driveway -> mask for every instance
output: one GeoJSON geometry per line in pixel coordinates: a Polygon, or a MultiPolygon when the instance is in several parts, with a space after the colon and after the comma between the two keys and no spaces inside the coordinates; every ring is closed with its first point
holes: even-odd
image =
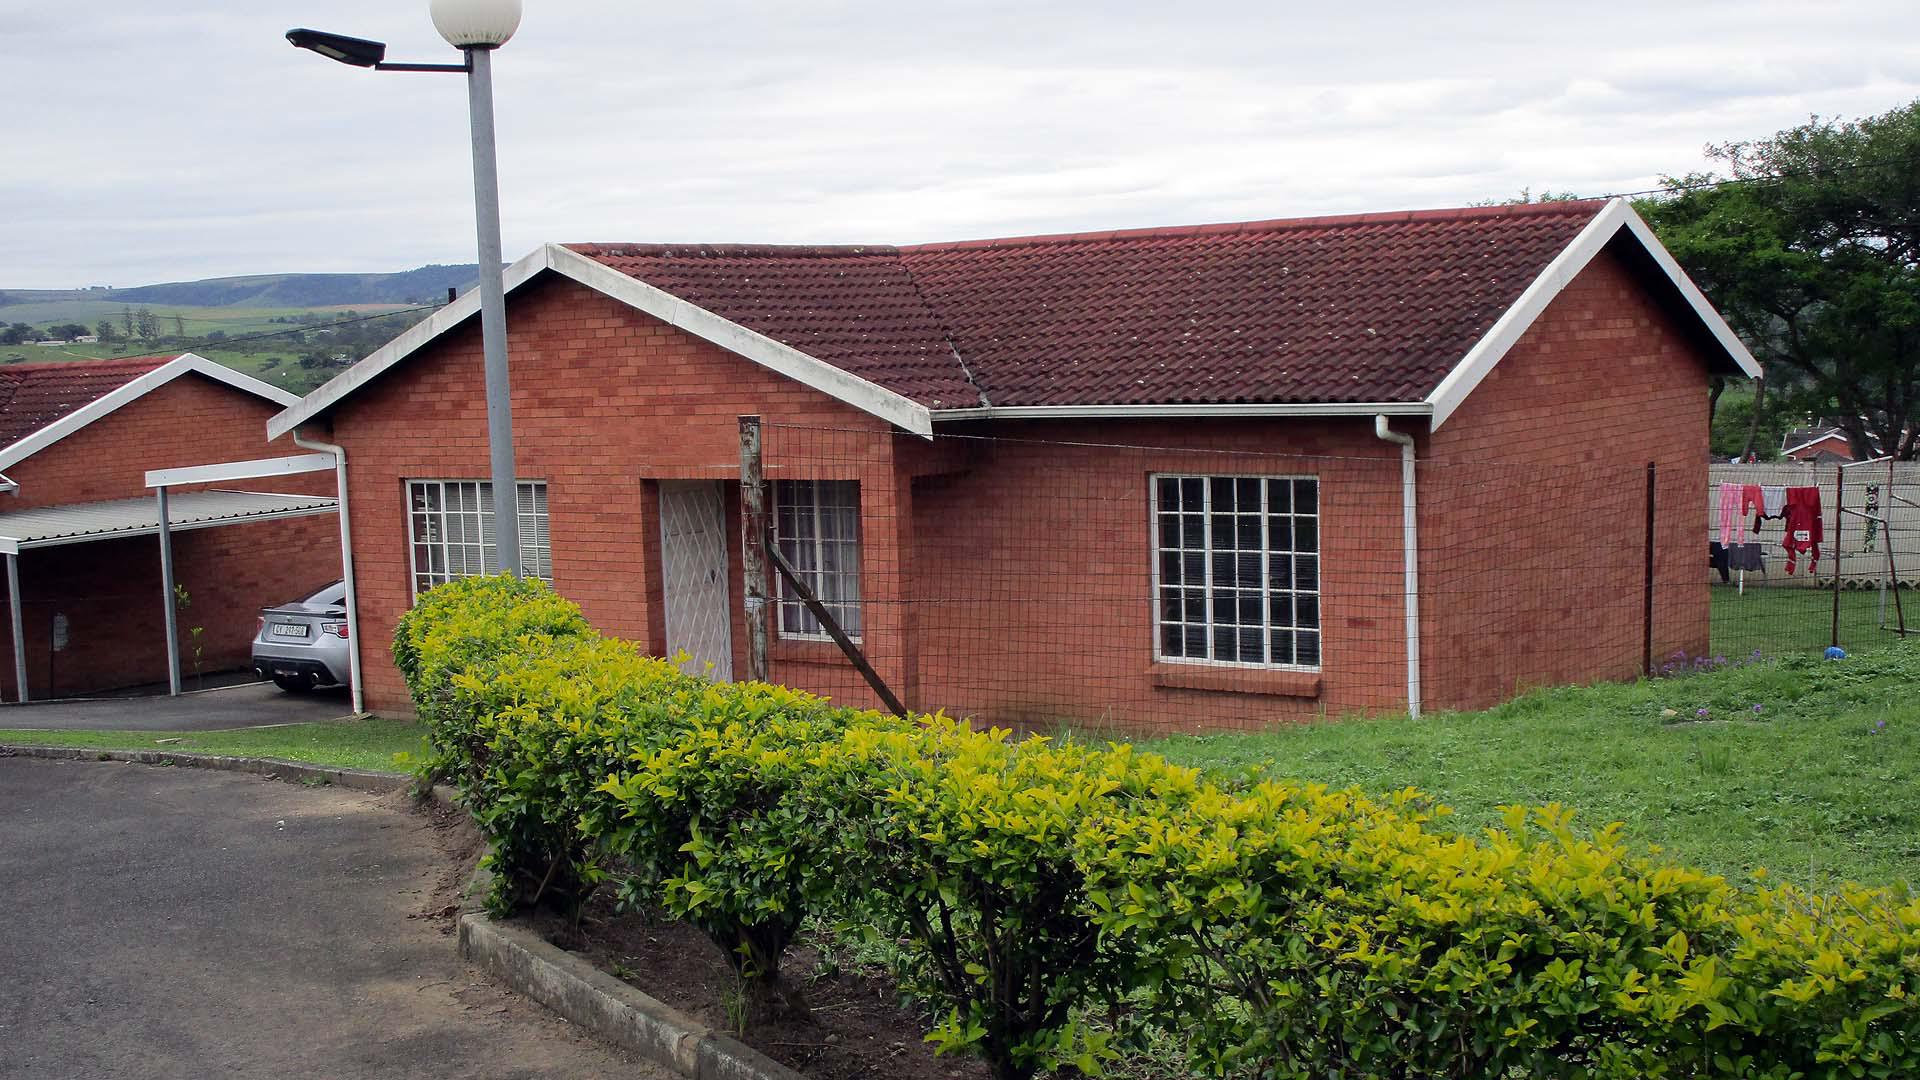
{"type": "Polygon", "coordinates": [[[0,913],[0,1078],[219,1077],[460,1078],[609,1077],[666,1080],[657,1068],[573,1033],[564,1022],[497,987],[457,958],[448,918],[428,916],[446,904],[454,866],[429,820],[404,808],[404,798],[298,786],[229,773],[101,763],[0,758],[0,913]]]}
{"type": "Polygon", "coordinates": [[[319,689],[307,694],[287,694],[270,683],[248,683],[243,685],[185,694],[177,696],[122,697],[5,705],[0,708],[0,728],[71,730],[197,731],[321,721],[345,717],[352,713],[350,691],[341,687],[319,689]]]}

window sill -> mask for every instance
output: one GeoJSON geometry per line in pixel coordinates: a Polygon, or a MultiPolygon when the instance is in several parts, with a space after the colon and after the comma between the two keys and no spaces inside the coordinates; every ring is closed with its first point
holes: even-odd
{"type": "MultiPolygon", "coordinates": [[[[824,664],[839,664],[848,662],[844,654],[836,643],[829,639],[781,638],[776,637],[769,644],[769,661],[773,663],[824,664]]],[[[854,645],[859,646],[860,642],[856,640],[854,645]]]]}
{"type": "Polygon", "coordinates": [[[1321,691],[1321,672],[1249,668],[1220,667],[1208,665],[1156,662],[1148,668],[1153,686],[1160,687],[1304,698],[1319,698],[1321,691]]]}

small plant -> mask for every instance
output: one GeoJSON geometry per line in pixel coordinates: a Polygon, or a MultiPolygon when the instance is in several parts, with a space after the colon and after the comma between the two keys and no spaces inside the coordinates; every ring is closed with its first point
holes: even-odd
{"type": "Polygon", "coordinates": [[[1694,757],[1701,773],[1705,776],[1726,776],[1732,772],[1732,746],[1722,743],[1717,744],[1696,744],[1694,757]]]}
{"type": "MultiPolygon", "coordinates": [[[[204,688],[202,665],[204,646],[204,626],[194,626],[187,629],[190,658],[194,673],[196,690],[204,688]]],[[[176,584],[174,588],[174,601],[177,612],[184,613],[191,607],[191,594],[184,585],[176,584]]]]}

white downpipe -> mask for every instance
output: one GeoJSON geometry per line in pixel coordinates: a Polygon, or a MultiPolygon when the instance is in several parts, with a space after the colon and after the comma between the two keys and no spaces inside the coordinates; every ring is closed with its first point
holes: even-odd
{"type": "Polygon", "coordinates": [[[293,432],[294,443],[301,448],[333,454],[336,463],[337,513],[339,523],[348,628],[351,645],[349,650],[352,710],[357,714],[365,713],[364,704],[361,653],[363,640],[359,623],[348,496],[348,477],[346,453],[343,447],[334,444],[303,438],[297,427],[293,432]]]}
{"type": "Polygon", "coordinates": [[[1403,573],[1407,662],[1407,694],[1409,714],[1414,719],[1421,715],[1420,635],[1419,602],[1415,441],[1412,436],[1392,431],[1387,415],[1375,415],[1375,434],[1377,438],[1400,445],[1401,452],[1404,569],[1403,573]]]}

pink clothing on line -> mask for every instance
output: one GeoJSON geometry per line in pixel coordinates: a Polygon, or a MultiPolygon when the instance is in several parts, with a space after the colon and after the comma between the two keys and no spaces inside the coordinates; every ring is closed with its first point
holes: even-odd
{"type": "Polygon", "coordinates": [[[1719,492],[1720,541],[1724,546],[1733,542],[1733,536],[1737,521],[1741,541],[1745,540],[1745,523],[1742,510],[1744,493],[1741,485],[1730,483],[1722,483],[1719,492]]]}

